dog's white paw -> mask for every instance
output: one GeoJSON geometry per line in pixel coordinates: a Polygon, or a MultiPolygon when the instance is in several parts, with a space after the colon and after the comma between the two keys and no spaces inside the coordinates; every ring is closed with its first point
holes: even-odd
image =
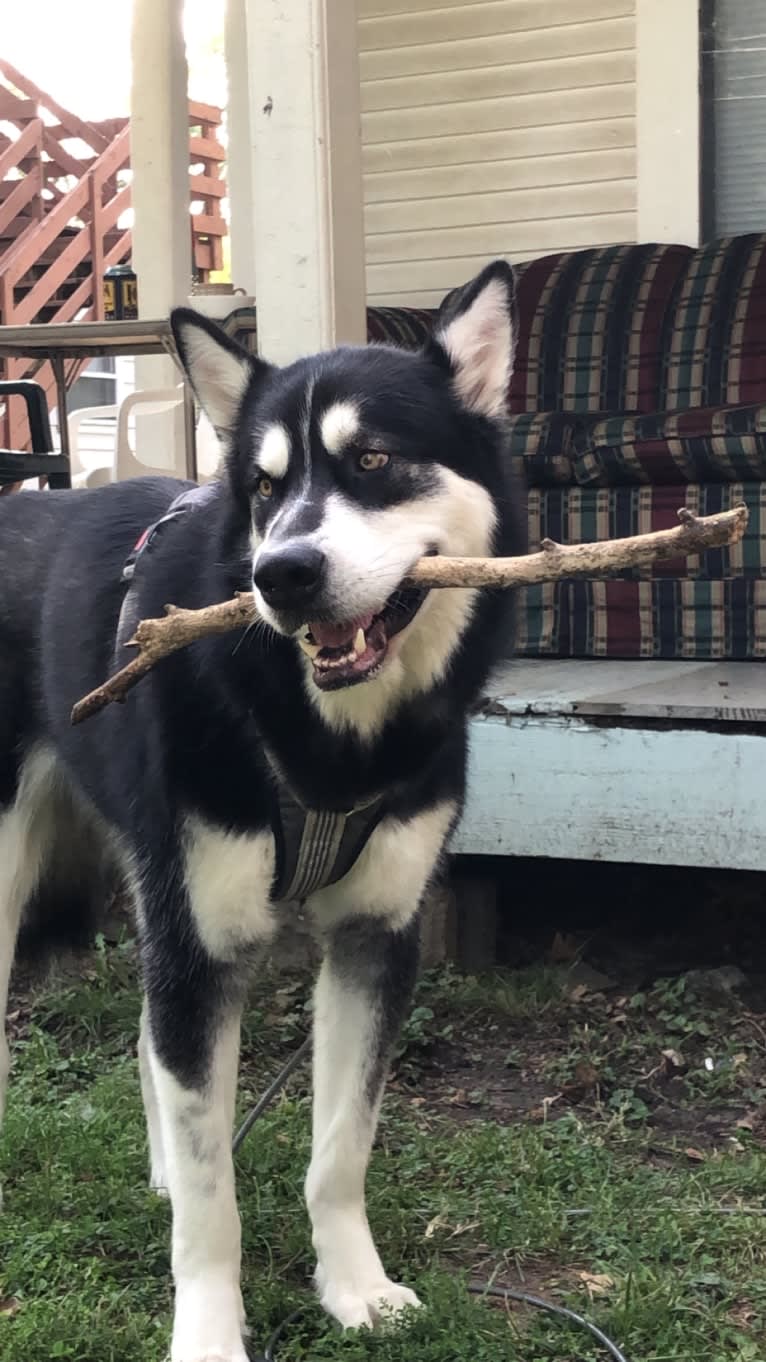
{"type": "Polygon", "coordinates": [[[243,1337],[244,1312],[239,1288],[224,1288],[220,1286],[199,1290],[177,1290],[176,1306],[170,1362],[248,1362],[243,1337]]]}
{"type": "Polygon", "coordinates": [[[409,1288],[384,1278],[378,1281],[369,1283],[327,1281],[319,1268],[316,1274],[316,1282],[322,1307],[339,1322],[344,1329],[384,1327],[396,1322],[396,1317],[408,1308],[419,1308],[421,1303],[415,1293],[409,1288]]]}
{"type": "Polygon", "coordinates": [[[188,1354],[184,1353],[182,1358],[173,1351],[170,1362],[249,1362],[247,1354],[241,1349],[234,1353],[228,1352],[224,1353],[216,1352],[211,1352],[188,1354]]]}
{"type": "Polygon", "coordinates": [[[185,1348],[182,1352],[177,1351],[175,1342],[170,1355],[170,1362],[250,1362],[241,1342],[235,1346],[234,1350],[230,1349],[223,1350],[216,1344],[212,1344],[212,1350],[206,1347],[201,1352],[198,1347],[189,1351],[185,1348]]]}

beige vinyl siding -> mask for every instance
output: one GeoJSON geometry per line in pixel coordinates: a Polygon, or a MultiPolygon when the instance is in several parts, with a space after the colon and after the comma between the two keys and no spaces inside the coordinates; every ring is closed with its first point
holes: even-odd
{"type": "Polygon", "coordinates": [[[358,0],[368,296],[371,302],[431,305],[496,254],[519,262],[547,252],[636,239],[635,0],[358,0]]]}

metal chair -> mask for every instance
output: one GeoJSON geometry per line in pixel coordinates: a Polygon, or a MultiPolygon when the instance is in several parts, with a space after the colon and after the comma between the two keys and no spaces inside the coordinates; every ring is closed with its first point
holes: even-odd
{"type": "Polygon", "coordinates": [[[52,441],[46,397],[41,385],[31,380],[0,380],[0,401],[7,400],[12,397],[22,397],[25,401],[32,446],[32,452],[0,449],[0,486],[16,483],[44,476],[52,489],[67,488],[71,486],[70,466],[69,459],[63,454],[52,452],[52,441]]]}

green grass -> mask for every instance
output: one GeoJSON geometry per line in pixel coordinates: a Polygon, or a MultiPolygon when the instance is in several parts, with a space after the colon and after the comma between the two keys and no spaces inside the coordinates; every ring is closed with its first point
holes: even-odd
{"type": "MultiPolygon", "coordinates": [[[[508,1311],[468,1297],[464,1283],[473,1273],[529,1288],[586,1313],[620,1344],[631,1362],[764,1362],[766,1350],[766,1218],[737,1208],[763,1208],[766,1155],[746,1133],[694,1163],[679,1149],[658,1160],[647,1123],[607,1103],[586,1116],[552,1107],[547,1122],[456,1121],[397,1093],[387,1100],[369,1180],[370,1218],[389,1272],[415,1286],[427,1306],[401,1334],[344,1337],[314,1306],[308,1284],[312,1263],[301,1185],[309,1147],[308,1097],[299,1082],[257,1126],[236,1158],[244,1244],[244,1293],[255,1341],[260,1342],[298,1305],[307,1305],[305,1316],[289,1329],[278,1351],[278,1362],[330,1359],[424,1362],[599,1362],[604,1355],[584,1332],[531,1311],[508,1311]],[[614,1285],[591,1301],[578,1273],[606,1275],[614,1285]]],[[[87,978],[46,988],[34,1000],[34,1022],[21,1026],[0,1161],[6,1203],[0,1227],[0,1357],[5,1362],[37,1362],[54,1357],[86,1362],[159,1362],[167,1350],[171,1302],[168,1263],[169,1209],[146,1189],[145,1140],[133,1046],[138,1013],[130,950],[97,954],[87,978]]],[[[484,987],[448,975],[425,981],[407,1037],[413,1053],[463,1024],[490,1000],[489,1015],[520,1017],[557,1006],[550,973],[500,977],[484,987]]],[[[260,1058],[264,1074],[294,1043],[304,1016],[303,993],[291,985],[250,1013],[246,1030],[244,1095],[259,1088],[254,1071],[260,1058]]],[[[673,995],[656,1000],[656,1010],[671,1006],[670,1027],[688,1012],[673,995]]],[[[582,1027],[572,1045],[575,1056],[583,1049],[582,1027]]]]}

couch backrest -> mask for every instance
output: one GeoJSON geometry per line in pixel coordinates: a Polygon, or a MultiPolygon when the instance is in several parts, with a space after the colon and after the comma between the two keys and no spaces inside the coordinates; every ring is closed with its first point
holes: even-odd
{"type": "Polygon", "coordinates": [[[511,411],[655,411],[659,409],[668,315],[692,251],[686,246],[646,244],[613,246],[544,257],[519,267],[518,276],[519,333],[511,392],[511,411]]]}
{"type": "Polygon", "coordinates": [[[717,240],[693,252],[668,320],[667,353],[664,366],[662,409],[766,402],[766,234],[751,234],[717,240]]]}

